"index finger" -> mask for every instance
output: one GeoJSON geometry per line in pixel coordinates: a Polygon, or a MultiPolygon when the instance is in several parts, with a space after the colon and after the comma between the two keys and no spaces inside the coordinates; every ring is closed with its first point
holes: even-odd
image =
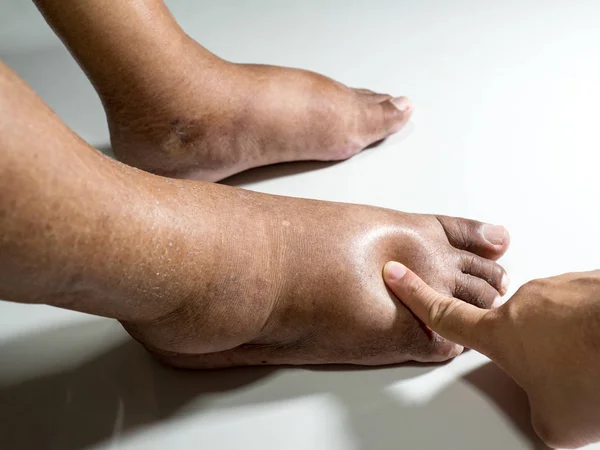
{"type": "Polygon", "coordinates": [[[432,288],[413,272],[398,262],[388,262],[384,268],[384,280],[391,291],[426,325],[441,336],[460,345],[484,352],[485,342],[489,340],[486,330],[481,326],[484,318],[488,317],[489,311],[474,306],[461,300],[443,295],[432,288]]]}

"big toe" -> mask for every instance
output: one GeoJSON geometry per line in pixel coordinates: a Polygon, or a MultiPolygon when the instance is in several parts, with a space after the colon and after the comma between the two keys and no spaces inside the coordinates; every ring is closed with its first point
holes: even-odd
{"type": "Polygon", "coordinates": [[[505,254],[510,244],[510,237],[508,231],[502,226],[488,224],[472,220],[440,216],[438,218],[445,231],[450,244],[456,248],[464,250],[495,261],[505,254]]]}
{"type": "Polygon", "coordinates": [[[369,144],[382,140],[402,129],[411,117],[413,110],[413,103],[406,97],[401,97],[391,98],[388,96],[381,96],[381,94],[365,95],[364,106],[366,113],[366,119],[364,123],[364,132],[369,144]]]}
{"type": "Polygon", "coordinates": [[[394,97],[388,94],[378,93],[368,89],[362,89],[354,88],[353,90],[356,94],[360,96],[363,101],[367,103],[381,103],[385,101],[390,100],[394,97]]]}

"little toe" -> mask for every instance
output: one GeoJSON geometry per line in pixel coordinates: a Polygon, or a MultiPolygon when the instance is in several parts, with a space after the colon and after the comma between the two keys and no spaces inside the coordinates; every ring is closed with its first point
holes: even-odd
{"type": "Polygon", "coordinates": [[[487,282],[481,278],[467,274],[461,273],[457,274],[453,296],[481,308],[489,309],[499,303],[500,297],[500,293],[487,282]]]}
{"type": "Polygon", "coordinates": [[[502,295],[506,294],[508,290],[509,280],[508,276],[504,268],[498,264],[488,259],[483,258],[467,251],[462,251],[460,254],[462,272],[483,279],[502,295]]]}
{"type": "Polygon", "coordinates": [[[441,224],[451,245],[459,249],[466,250],[488,259],[495,260],[499,259],[508,249],[510,242],[510,237],[508,231],[502,226],[487,224],[477,221],[465,219],[442,216],[438,216],[437,218],[441,224]]]}
{"type": "Polygon", "coordinates": [[[375,101],[367,104],[366,110],[365,133],[369,137],[370,143],[381,140],[399,131],[408,121],[412,114],[413,106],[409,99],[405,97],[398,97],[383,100],[385,101],[375,101]]]}

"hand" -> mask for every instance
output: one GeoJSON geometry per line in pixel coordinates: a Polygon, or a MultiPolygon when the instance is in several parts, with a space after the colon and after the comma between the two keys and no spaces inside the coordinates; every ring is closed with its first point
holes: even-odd
{"type": "Polygon", "coordinates": [[[454,298],[440,294],[430,287],[415,274],[400,264],[392,262],[385,266],[384,277],[388,286],[405,305],[430,328],[444,337],[461,345],[472,348],[488,356],[510,375],[527,393],[531,406],[532,422],[538,434],[550,447],[576,447],[600,440],[600,271],[570,274],[531,282],[522,287],[506,304],[494,310],[483,310],[454,298]]]}

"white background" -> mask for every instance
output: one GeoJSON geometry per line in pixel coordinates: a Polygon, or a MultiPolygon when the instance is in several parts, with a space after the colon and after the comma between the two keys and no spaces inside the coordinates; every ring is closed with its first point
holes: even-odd
{"type": "MultiPolygon", "coordinates": [[[[600,267],[599,151],[600,89],[600,2],[592,0],[525,0],[515,1],[467,0],[264,0],[174,1],[167,2],[187,32],[218,55],[236,61],[286,65],[316,70],[350,85],[410,96],[416,106],[415,117],[403,133],[345,163],[331,165],[306,163],[257,170],[234,178],[232,184],[271,193],[377,205],[409,211],[465,216],[508,226],[513,244],[503,263],[513,279],[511,292],[531,278],[600,267]]],[[[471,352],[444,366],[408,366],[370,370],[342,368],[278,369],[248,369],[206,373],[175,372],[157,365],[111,321],[45,307],[0,303],[0,448],[13,449],[262,449],[498,449],[543,448],[532,436],[525,399],[517,387],[483,357],[471,352]]],[[[29,1],[0,0],[0,58],[19,73],[81,136],[97,147],[107,149],[109,141],[102,107],[88,81],[29,1]]]]}

